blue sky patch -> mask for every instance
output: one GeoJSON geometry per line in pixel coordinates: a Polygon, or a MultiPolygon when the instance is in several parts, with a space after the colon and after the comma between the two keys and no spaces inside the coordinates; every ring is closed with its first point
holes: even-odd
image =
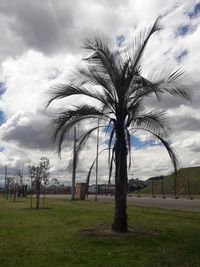
{"type": "MultiPolygon", "coordinates": [[[[140,141],[137,137],[133,136],[131,136],[131,147],[136,149],[140,149],[151,146],[160,146],[160,143],[157,143],[153,140],[140,141]]],[[[107,138],[104,143],[108,145],[109,143],[109,138],[107,138]]],[[[107,131],[107,133],[111,133],[111,127],[109,127],[107,131]]],[[[107,129],[103,130],[106,131],[106,130],[107,129]]],[[[113,146],[113,143],[112,144],[113,146]]]]}
{"type": "Polygon", "coordinates": [[[186,48],[185,50],[183,50],[176,55],[176,59],[179,64],[183,59],[186,55],[187,57],[188,52],[186,48]]]}
{"type": "Polygon", "coordinates": [[[194,6],[194,7],[193,11],[188,13],[188,16],[192,19],[200,15],[200,2],[198,3],[194,6]]]}
{"type": "Polygon", "coordinates": [[[184,36],[188,34],[188,33],[192,31],[191,27],[189,26],[191,25],[182,25],[178,27],[176,34],[176,36],[184,36]]]}
{"type": "Polygon", "coordinates": [[[0,152],[2,152],[6,149],[5,148],[0,146],[0,152]]]}
{"type": "Polygon", "coordinates": [[[0,81],[0,96],[6,91],[6,87],[4,82],[0,81]]]}
{"type": "Polygon", "coordinates": [[[1,110],[0,112],[0,125],[5,121],[5,117],[3,112],[1,110]]]}
{"type": "Polygon", "coordinates": [[[118,46],[121,47],[125,40],[125,37],[122,35],[116,37],[116,41],[118,46]]]}
{"type": "Polygon", "coordinates": [[[141,141],[137,138],[134,136],[131,137],[132,147],[133,147],[137,149],[141,149],[149,146],[160,146],[160,144],[155,142],[156,141],[152,140],[141,141]]]}

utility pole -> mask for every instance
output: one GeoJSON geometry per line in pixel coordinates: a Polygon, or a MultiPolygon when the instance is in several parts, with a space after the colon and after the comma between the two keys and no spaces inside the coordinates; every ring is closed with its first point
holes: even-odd
{"type": "Polygon", "coordinates": [[[95,201],[97,201],[98,189],[98,161],[99,147],[99,119],[98,117],[98,121],[97,136],[97,142],[96,157],[96,188],[95,201]]]}
{"type": "Polygon", "coordinates": [[[76,161],[77,157],[76,152],[76,126],[74,126],[74,146],[73,150],[74,148],[73,153],[73,163],[72,178],[72,191],[71,200],[75,200],[75,188],[76,172],[76,161]]]}

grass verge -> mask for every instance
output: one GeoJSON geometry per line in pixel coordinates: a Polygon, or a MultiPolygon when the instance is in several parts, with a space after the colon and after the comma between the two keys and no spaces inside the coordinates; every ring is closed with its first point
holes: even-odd
{"type": "Polygon", "coordinates": [[[30,267],[34,266],[63,267],[89,266],[96,267],[119,267],[134,266],[138,267],[143,266],[154,267],[158,266],[183,267],[200,267],[200,213],[159,209],[141,208],[130,206],[128,209],[129,226],[137,232],[133,234],[101,234],[102,229],[108,229],[108,225],[111,225],[113,214],[113,204],[100,202],[86,201],[76,201],[72,202],[68,200],[58,199],[46,199],[46,209],[37,210],[29,208],[29,199],[24,199],[15,203],[12,203],[0,196],[0,267],[30,267]],[[85,235],[85,231],[93,232],[85,235]]]}

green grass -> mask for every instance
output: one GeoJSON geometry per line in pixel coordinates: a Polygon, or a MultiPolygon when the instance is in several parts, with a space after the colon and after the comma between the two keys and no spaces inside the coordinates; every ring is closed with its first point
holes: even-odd
{"type": "Polygon", "coordinates": [[[35,210],[29,209],[29,199],[23,200],[15,203],[10,202],[0,196],[0,267],[29,267],[33,266],[64,267],[88,266],[89,267],[107,267],[146,266],[151,267],[162,266],[177,267],[200,266],[200,213],[159,209],[139,208],[132,206],[128,207],[129,221],[129,225],[137,229],[147,229],[153,232],[152,234],[131,236],[120,234],[112,236],[87,236],[80,233],[82,229],[97,227],[110,224],[113,216],[113,205],[110,203],[87,201],[75,201],[50,199],[46,202],[47,209],[35,210]]]}
{"type": "MultiPolygon", "coordinates": [[[[180,195],[188,195],[188,177],[190,180],[191,195],[200,195],[200,167],[198,166],[196,167],[183,168],[178,171],[177,178],[177,193],[180,195]]],[[[166,195],[172,195],[174,191],[174,173],[164,177],[164,191],[166,195]]],[[[154,182],[154,193],[156,194],[160,194],[161,196],[162,189],[161,180],[154,182]]],[[[151,182],[148,186],[140,191],[141,194],[151,194],[152,191],[152,187],[151,182]]]]}

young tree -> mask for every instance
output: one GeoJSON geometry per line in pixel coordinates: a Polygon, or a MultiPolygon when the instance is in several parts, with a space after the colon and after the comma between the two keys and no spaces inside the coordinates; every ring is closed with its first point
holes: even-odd
{"type": "Polygon", "coordinates": [[[12,198],[12,193],[13,195],[13,200],[15,203],[16,197],[16,189],[17,185],[16,181],[16,177],[7,177],[7,184],[6,182],[7,186],[7,200],[8,198],[8,194],[10,194],[10,202],[12,198]]]}
{"type": "Polygon", "coordinates": [[[44,190],[43,194],[44,192],[43,199],[43,209],[45,205],[45,204],[46,188],[49,182],[49,172],[50,166],[49,159],[46,157],[42,157],[40,160],[41,177],[42,181],[41,182],[43,183],[44,187],[43,192],[44,190]]]}
{"type": "Polygon", "coordinates": [[[35,166],[33,165],[29,165],[28,168],[29,175],[31,184],[30,185],[30,191],[31,195],[30,202],[30,207],[32,210],[33,202],[33,182],[35,178],[36,173],[35,170],[35,166]]]}
{"type": "Polygon", "coordinates": [[[46,185],[48,181],[49,175],[49,159],[46,157],[42,157],[37,165],[33,165],[35,164],[29,166],[29,175],[31,179],[31,209],[32,207],[32,201],[33,185],[36,193],[36,209],[39,209],[40,207],[40,197],[42,181],[44,184],[44,191],[43,206],[44,208],[45,196],[45,191],[46,185]]]}
{"type": "Polygon", "coordinates": [[[19,187],[20,192],[18,192],[23,198],[24,196],[24,192],[23,185],[24,187],[23,182],[23,174],[21,170],[19,170],[21,169],[17,170],[16,174],[17,186],[20,187],[20,189],[19,187]]]}
{"type": "MultiPolygon", "coordinates": [[[[159,18],[149,29],[142,31],[132,44],[124,49],[118,48],[112,48],[97,34],[92,36],[85,40],[83,47],[90,53],[88,57],[84,58],[84,65],[77,68],[77,74],[74,79],[68,84],[60,84],[54,87],[48,105],[55,100],[79,95],[90,98],[93,101],[83,104],[78,104],[72,108],[68,108],[60,113],[52,122],[54,127],[53,141],[56,143],[59,155],[61,153],[63,141],[66,139],[67,135],[76,124],[81,122],[90,124],[89,120],[99,119],[106,122],[111,129],[110,133],[109,152],[112,146],[112,156],[110,162],[115,164],[115,202],[114,221],[112,227],[113,231],[124,232],[128,232],[126,203],[128,174],[127,173],[128,163],[131,147],[131,136],[137,130],[144,130],[151,134],[161,142],[167,150],[176,171],[178,162],[175,152],[166,140],[166,133],[165,112],[158,110],[148,110],[146,106],[147,100],[150,96],[154,96],[159,100],[162,94],[168,94],[181,97],[190,101],[190,94],[187,87],[182,79],[183,73],[180,69],[169,72],[162,71],[161,74],[155,73],[153,80],[143,76],[141,60],[148,42],[151,36],[160,29],[159,22],[159,18]]],[[[77,152],[84,142],[98,127],[93,127],[82,135],[77,142],[77,152]]]]}

